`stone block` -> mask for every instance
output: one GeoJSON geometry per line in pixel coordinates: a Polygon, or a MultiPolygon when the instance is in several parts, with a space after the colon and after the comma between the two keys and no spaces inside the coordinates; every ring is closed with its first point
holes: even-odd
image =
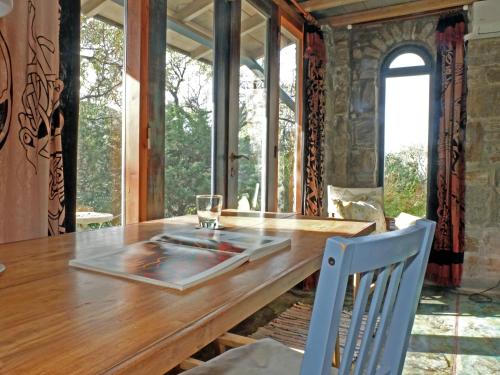
{"type": "Polygon", "coordinates": [[[467,70],[467,84],[469,88],[473,87],[474,86],[482,86],[485,84],[486,78],[486,72],[483,66],[469,66],[467,70]]]}
{"type": "Polygon", "coordinates": [[[484,137],[484,133],[481,121],[477,120],[469,119],[468,123],[466,127],[466,142],[465,146],[466,150],[466,154],[465,156],[467,162],[478,162],[481,160],[482,150],[482,141],[484,137]]]}
{"type": "Polygon", "coordinates": [[[467,109],[468,107],[468,115],[474,118],[495,117],[500,117],[500,87],[493,85],[485,85],[481,87],[477,86],[471,87],[468,92],[467,109]]]}
{"type": "Polygon", "coordinates": [[[353,121],[352,125],[354,132],[354,144],[357,146],[368,146],[375,147],[376,137],[376,125],[374,122],[373,118],[361,118],[353,121]]]}
{"type": "Polygon", "coordinates": [[[500,62],[500,37],[495,38],[481,39],[470,40],[468,43],[467,54],[467,59],[469,66],[480,65],[489,65],[495,62],[500,62]]]}
{"type": "Polygon", "coordinates": [[[488,184],[490,180],[490,174],[491,174],[489,170],[477,170],[473,171],[466,169],[465,181],[467,185],[479,185],[483,186],[488,184]]]}
{"type": "Polygon", "coordinates": [[[472,185],[467,185],[465,195],[465,219],[466,225],[489,225],[492,221],[494,212],[493,196],[494,198],[494,191],[491,187],[487,187],[472,185]]]}
{"type": "Polygon", "coordinates": [[[353,81],[352,86],[351,97],[351,101],[352,111],[356,114],[364,114],[372,112],[375,110],[375,101],[376,95],[375,91],[376,89],[375,80],[364,79],[366,80],[353,81]]]}
{"type": "Polygon", "coordinates": [[[371,58],[364,58],[360,60],[359,69],[359,75],[360,79],[373,79],[373,80],[377,79],[377,78],[379,71],[379,60],[371,58]]]}
{"type": "MultiPolygon", "coordinates": [[[[500,65],[496,65],[498,66],[493,66],[486,68],[485,72],[486,78],[490,83],[494,83],[499,84],[500,82],[500,65]]],[[[496,63],[500,64],[500,61],[496,63]]],[[[500,87],[498,87],[498,90],[500,90],[500,87]]],[[[499,44],[499,49],[500,47],[500,42],[499,44]]]]}

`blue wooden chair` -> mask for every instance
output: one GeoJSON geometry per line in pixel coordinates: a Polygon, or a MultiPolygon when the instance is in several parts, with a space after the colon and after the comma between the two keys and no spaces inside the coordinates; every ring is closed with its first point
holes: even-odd
{"type": "Polygon", "coordinates": [[[271,339],[266,339],[228,351],[219,356],[184,373],[191,375],[209,374],[242,375],[292,375],[296,374],[307,375],[346,374],[401,374],[421,290],[436,223],[426,220],[419,220],[415,225],[405,229],[371,236],[349,239],[334,237],[327,241],[304,355],[297,352],[271,339]],[[332,356],[339,327],[349,274],[360,273],[361,279],[339,369],[332,368],[332,356]],[[368,313],[363,333],[359,333],[365,313],[368,313]],[[357,340],[361,340],[357,357],[354,361],[357,340]],[[373,294],[369,300],[371,283],[375,283],[373,294]],[[377,270],[377,277],[374,282],[374,274],[377,270]]]}

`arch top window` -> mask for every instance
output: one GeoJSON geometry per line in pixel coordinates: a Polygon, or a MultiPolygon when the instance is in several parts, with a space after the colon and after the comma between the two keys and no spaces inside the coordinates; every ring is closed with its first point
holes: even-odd
{"type": "Polygon", "coordinates": [[[426,64],[423,58],[415,53],[404,53],[400,54],[392,60],[389,66],[389,69],[397,68],[401,68],[417,66],[425,66],[426,64]]]}
{"type": "Polygon", "coordinates": [[[431,74],[432,66],[432,57],[427,50],[416,45],[409,46],[405,46],[395,49],[386,57],[382,66],[382,76],[387,77],[395,77],[419,75],[431,74]]]}

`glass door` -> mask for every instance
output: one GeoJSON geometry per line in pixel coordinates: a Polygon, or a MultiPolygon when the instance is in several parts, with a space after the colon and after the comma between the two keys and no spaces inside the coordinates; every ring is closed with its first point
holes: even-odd
{"type": "Polygon", "coordinates": [[[191,1],[168,1],[166,64],[165,169],[165,216],[170,217],[196,213],[196,195],[211,193],[211,151],[213,116],[213,1],[193,0],[191,1]]]}
{"type": "Polygon", "coordinates": [[[253,210],[260,211],[265,207],[263,189],[265,185],[265,169],[263,165],[265,158],[263,154],[267,128],[267,58],[266,54],[267,38],[267,17],[263,14],[249,2],[244,0],[241,5],[241,31],[239,107],[238,140],[237,152],[230,152],[229,159],[231,173],[230,178],[237,178],[237,197],[239,210],[253,210]]]}

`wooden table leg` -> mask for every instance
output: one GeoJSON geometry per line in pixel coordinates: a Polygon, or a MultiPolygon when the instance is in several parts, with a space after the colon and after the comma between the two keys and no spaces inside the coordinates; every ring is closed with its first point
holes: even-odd
{"type": "Polygon", "coordinates": [[[339,342],[340,338],[339,334],[337,334],[337,338],[335,346],[334,355],[333,353],[332,363],[333,367],[338,368],[340,367],[340,346],[339,342]]]}

